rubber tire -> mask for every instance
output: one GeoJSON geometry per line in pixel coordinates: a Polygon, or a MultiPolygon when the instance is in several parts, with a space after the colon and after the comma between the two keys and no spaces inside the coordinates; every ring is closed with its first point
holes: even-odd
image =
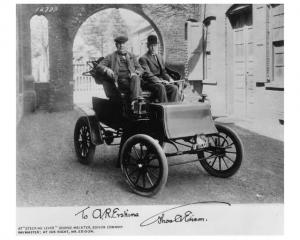
{"type": "MultiPolygon", "coordinates": [[[[216,124],[215,125],[218,131],[224,133],[229,136],[234,143],[236,150],[237,154],[236,159],[232,166],[228,169],[221,171],[217,170],[210,166],[208,162],[204,160],[200,161],[200,163],[205,170],[211,175],[216,177],[225,178],[231,177],[233,175],[237,172],[241,165],[244,154],[244,151],[242,142],[240,138],[235,131],[224,125],[216,124]]],[[[204,157],[203,152],[197,155],[200,158],[204,157]]]]}
{"type": "Polygon", "coordinates": [[[124,144],[121,151],[120,161],[122,173],[127,183],[132,190],[134,192],[138,194],[139,195],[149,197],[153,196],[161,192],[167,181],[168,173],[168,165],[166,156],[158,142],[158,141],[147,135],[143,134],[138,134],[131,136],[124,144]],[[162,175],[160,180],[157,186],[151,191],[141,191],[134,186],[128,178],[126,174],[126,172],[124,168],[124,155],[126,150],[139,142],[146,142],[152,145],[153,146],[155,150],[162,167],[162,175]]]}
{"type": "Polygon", "coordinates": [[[93,161],[95,152],[95,148],[96,146],[91,142],[90,146],[88,150],[87,156],[85,157],[82,156],[81,153],[79,145],[79,143],[77,140],[80,129],[84,126],[87,126],[89,132],[91,137],[91,130],[88,121],[86,117],[80,117],[77,121],[75,126],[74,133],[74,145],[77,158],[80,163],[86,165],[91,164],[93,161]]]}

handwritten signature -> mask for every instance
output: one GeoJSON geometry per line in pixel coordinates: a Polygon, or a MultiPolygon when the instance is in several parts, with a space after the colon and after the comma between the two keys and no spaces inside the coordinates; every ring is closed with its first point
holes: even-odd
{"type": "Polygon", "coordinates": [[[85,208],[76,213],[75,216],[81,216],[81,219],[86,219],[90,218],[103,220],[109,218],[124,218],[135,217],[139,217],[139,213],[135,212],[131,212],[127,209],[123,210],[119,208],[115,207],[116,208],[103,208],[105,209],[98,208],[92,209],[94,208],[87,207],[85,208]]]}
{"type": "MultiPolygon", "coordinates": [[[[203,217],[196,216],[192,210],[192,206],[203,204],[221,204],[231,206],[231,204],[226,202],[214,201],[201,201],[182,205],[167,209],[156,214],[148,218],[141,223],[140,222],[140,227],[148,226],[155,223],[158,224],[165,224],[185,222],[185,223],[192,222],[204,222],[208,220],[203,217]]],[[[89,218],[102,220],[106,219],[125,218],[136,218],[141,216],[138,212],[132,212],[127,209],[121,209],[117,207],[113,208],[107,207],[109,208],[92,208],[88,206],[82,209],[74,215],[82,218],[80,219],[89,219],[89,218]]]]}
{"type": "Polygon", "coordinates": [[[202,217],[195,216],[191,209],[187,209],[186,211],[182,212],[183,208],[193,205],[208,204],[222,204],[226,205],[231,206],[231,204],[226,202],[214,201],[203,201],[201,202],[196,202],[183,205],[182,205],[168,209],[158,213],[150,217],[143,221],[140,225],[142,227],[148,226],[155,223],[158,224],[166,224],[184,222],[203,222],[207,221],[207,219],[202,217]]]}

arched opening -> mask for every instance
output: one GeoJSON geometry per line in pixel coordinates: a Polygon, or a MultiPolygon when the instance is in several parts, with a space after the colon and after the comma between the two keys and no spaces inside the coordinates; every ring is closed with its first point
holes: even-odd
{"type": "Polygon", "coordinates": [[[73,47],[73,75],[74,85],[73,102],[76,104],[91,104],[92,96],[105,97],[103,89],[101,85],[97,85],[92,77],[83,76],[82,73],[89,69],[88,62],[105,56],[115,51],[115,44],[113,39],[120,34],[128,36],[127,49],[138,57],[144,54],[147,50],[146,44],[148,35],[153,34],[158,35],[160,52],[163,52],[163,45],[161,41],[161,36],[155,30],[151,23],[143,17],[133,11],[122,8],[109,8],[104,10],[99,11],[88,17],[78,30],[74,38],[73,47]]]}
{"type": "Polygon", "coordinates": [[[30,22],[31,44],[31,58],[32,74],[34,78],[35,82],[49,82],[49,53],[48,30],[48,21],[46,17],[42,16],[35,15],[31,18],[30,22]]]}

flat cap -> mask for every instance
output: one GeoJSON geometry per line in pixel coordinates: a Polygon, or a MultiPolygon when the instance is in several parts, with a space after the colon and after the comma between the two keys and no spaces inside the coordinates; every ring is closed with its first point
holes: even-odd
{"type": "Polygon", "coordinates": [[[125,36],[119,36],[117,37],[113,40],[117,43],[124,43],[128,41],[128,38],[125,36]]]}
{"type": "Polygon", "coordinates": [[[155,35],[149,35],[147,39],[148,44],[157,44],[158,43],[157,38],[157,36],[155,35]]]}

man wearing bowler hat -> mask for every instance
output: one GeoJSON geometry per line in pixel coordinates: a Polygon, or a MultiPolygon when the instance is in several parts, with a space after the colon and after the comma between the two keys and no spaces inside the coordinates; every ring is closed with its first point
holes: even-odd
{"type": "MultiPolygon", "coordinates": [[[[141,97],[141,80],[140,76],[143,74],[143,70],[139,64],[136,57],[131,53],[127,51],[125,43],[129,40],[126,36],[119,36],[114,39],[117,50],[107,56],[101,61],[97,67],[110,79],[116,84],[120,92],[124,93],[129,95],[130,101],[132,101],[140,97],[141,97]]],[[[113,86],[109,86],[110,90],[113,86]]],[[[106,84],[110,84],[107,81],[106,84]]]]}
{"type": "Polygon", "coordinates": [[[170,84],[175,81],[167,74],[164,63],[161,57],[157,53],[157,37],[154,35],[149,35],[147,39],[147,44],[148,52],[143,55],[139,60],[139,62],[143,69],[144,70],[143,77],[144,82],[142,87],[146,90],[151,91],[155,98],[162,102],[175,102],[179,100],[178,88],[175,84],[170,84]]]}

